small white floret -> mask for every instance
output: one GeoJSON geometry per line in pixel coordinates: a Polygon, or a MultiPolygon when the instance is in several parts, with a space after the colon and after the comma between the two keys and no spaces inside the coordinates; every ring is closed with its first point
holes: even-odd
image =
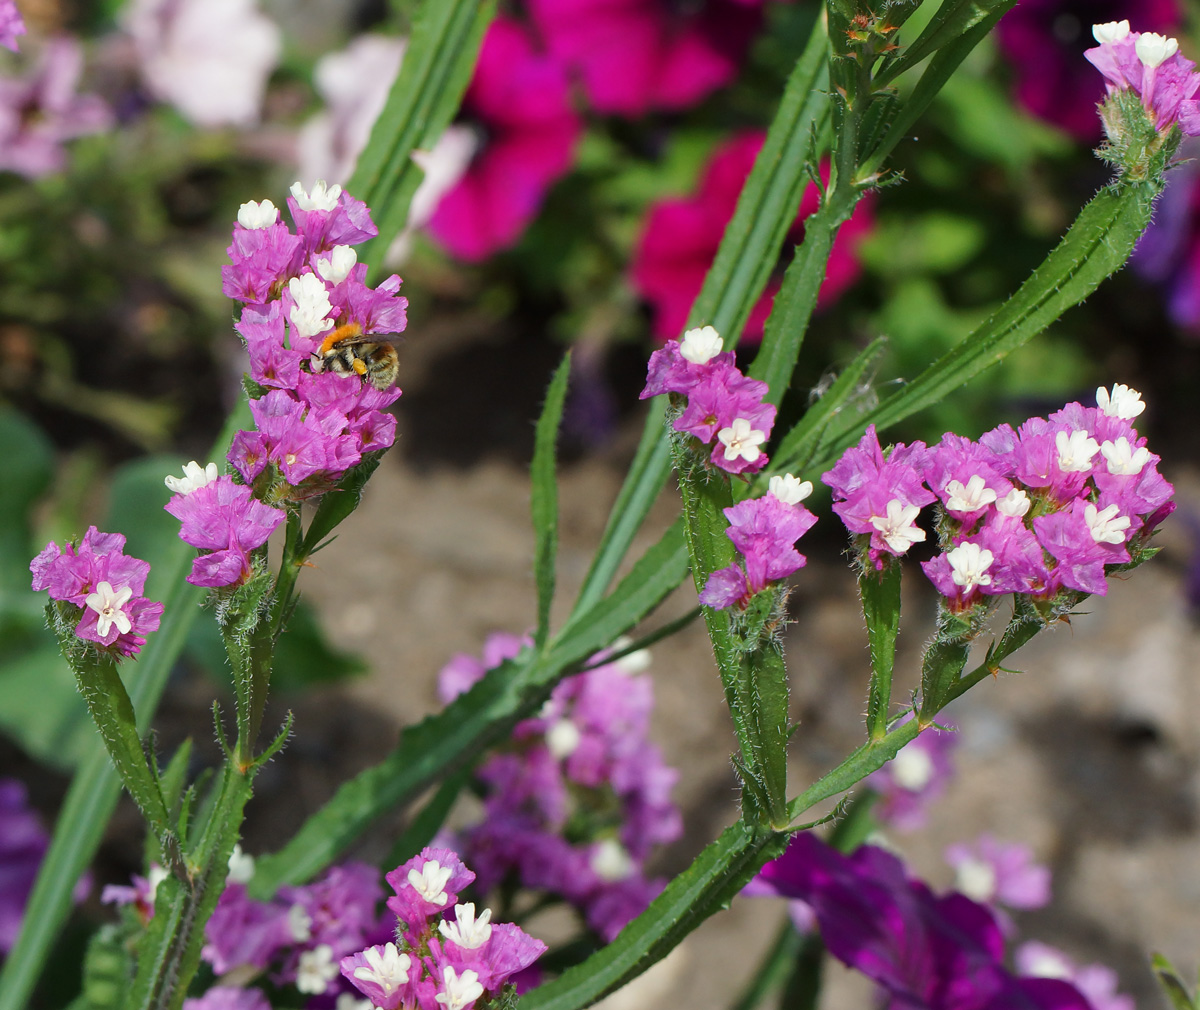
{"type": "Polygon", "coordinates": [[[680,345],[680,355],[690,362],[701,365],[707,363],[723,351],[723,343],[716,329],[710,325],[686,331],[680,345]]]}
{"type": "Polygon", "coordinates": [[[1014,487],[1001,499],[997,500],[996,505],[997,511],[1006,516],[1014,518],[1024,517],[1028,512],[1031,506],[1031,502],[1025,491],[1014,487]]]}
{"type": "Polygon", "coordinates": [[[789,473],[784,475],[771,477],[768,483],[769,492],[782,502],[789,505],[795,505],[806,499],[813,492],[813,485],[811,481],[802,481],[789,473]]]}
{"type": "Polygon", "coordinates": [[[255,861],[254,857],[244,852],[240,844],[235,844],[228,861],[227,883],[246,884],[252,879],[255,871],[255,861]]]}
{"type": "Polygon", "coordinates": [[[935,770],[932,759],[924,747],[909,743],[897,752],[890,765],[893,780],[898,786],[912,792],[918,792],[926,787],[933,778],[935,770]]]}
{"type": "Polygon", "coordinates": [[[570,719],[564,718],[556,721],[548,728],[545,734],[545,739],[548,750],[555,759],[562,760],[573,754],[581,742],[582,736],[576,724],[570,719]]]}
{"type": "Polygon", "coordinates": [[[149,868],[147,875],[147,885],[148,899],[151,904],[154,902],[159,885],[169,876],[169,872],[163,867],[156,863],[152,863],[149,868]]]}
{"type": "Polygon", "coordinates": [[[717,435],[718,439],[724,446],[724,460],[733,461],[740,457],[751,463],[755,463],[762,454],[759,446],[767,440],[765,431],[752,428],[750,420],[739,417],[732,422],[731,426],[720,429],[717,435]]]}
{"type": "Polygon", "coordinates": [[[375,1010],[374,1005],[370,1000],[358,998],[351,993],[343,992],[338,997],[335,1006],[335,1010],[375,1010]]]}
{"type": "Polygon", "coordinates": [[[1176,39],[1151,32],[1145,32],[1140,34],[1135,44],[1135,51],[1141,63],[1147,67],[1154,68],[1159,66],[1178,52],[1179,44],[1176,39]]]}
{"type": "Polygon", "coordinates": [[[213,461],[202,467],[194,460],[184,465],[182,478],[167,476],[164,480],[165,485],[174,493],[186,495],[215,481],[219,475],[217,464],[213,461]]]}
{"type": "Polygon", "coordinates": [[[1140,392],[1123,384],[1118,383],[1113,385],[1111,392],[1103,387],[1099,387],[1096,392],[1097,405],[1105,415],[1122,419],[1130,420],[1140,415],[1145,410],[1145,404],[1142,400],[1140,392]]]}
{"type": "Polygon", "coordinates": [[[944,489],[948,497],[945,506],[948,511],[957,512],[975,512],[996,501],[997,497],[996,492],[991,488],[986,486],[984,477],[977,474],[971,476],[965,486],[961,481],[950,480],[944,489]]]}
{"type": "Polygon", "coordinates": [[[348,277],[357,263],[357,252],[349,245],[339,245],[332,248],[327,257],[318,257],[316,261],[316,272],[329,284],[339,284],[348,277]]]}
{"type": "Polygon", "coordinates": [[[449,901],[445,889],[452,873],[452,867],[442,867],[437,860],[427,860],[419,872],[415,869],[410,869],[407,876],[408,882],[422,899],[433,904],[444,905],[449,901]]]}
{"type": "Polygon", "coordinates": [[[333,957],[332,947],[327,944],[323,944],[301,954],[297,965],[295,986],[300,992],[313,995],[321,995],[326,991],[331,981],[339,975],[339,968],[333,957]]]}
{"type": "Polygon", "coordinates": [[[903,505],[899,499],[893,499],[888,502],[886,516],[871,516],[870,521],[890,549],[897,554],[903,554],[915,543],[924,541],[927,533],[914,523],[921,509],[915,505],[903,505]]]}
{"type": "Polygon", "coordinates": [[[294,303],[289,315],[292,325],[301,336],[312,337],[332,327],[333,323],[329,316],[332,312],[332,308],[325,285],[316,274],[309,273],[291,279],[287,286],[294,303]]]}
{"type": "Polygon", "coordinates": [[[989,586],[993,579],[987,571],[994,561],[994,556],[991,551],[972,542],[964,542],[948,552],[946,556],[951,568],[951,575],[953,582],[967,593],[977,586],[989,586]]]}
{"type": "Polygon", "coordinates": [[[592,870],[604,881],[615,882],[626,879],[635,873],[636,867],[628,852],[618,840],[609,838],[600,841],[593,851],[589,862],[592,870]]]}
{"type": "Polygon", "coordinates": [[[1135,450],[1123,435],[1114,441],[1105,441],[1101,446],[1101,452],[1107,462],[1107,469],[1110,474],[1128,476],[1140,474],[1150,460],[1151,455],[1147,447],[1140,447],[1135,450]]]}
{"type": "Polygon", "coordinates": [[[311,937],[312,918],[301,903],[295,903],[290,906],[287,915],[287,926],[294,943],[303,943],[308,941],[311,937]]]}
{"type": "Polygon", "coordinates": [[[1070,981],[1074,976],[1073,967],[1066,957],[1059,952],[1039,943],[1036,948],[1036,953],[1023,964],[1023,972],[1027,977],[1057,979],[1070,981]]]}
{"type": "Polygon", "coordinates": [[[1127,37],[1131,30],[1129,20],[1123,20],[1093,25],[1093,36],[1100,45],[1119,41],[1127,37]]]}
{"type": "Polygon", "coordinates": [[[956,872],[955,889],[975,901],[982,903],[990,902],[995,896],[997,878],[994,866],[988,861],[974,857],[970,857],[958,865],[956,872]]]}
{"type": "Polygon", "coordinates": [[[442,936],[464,949],[477,949],[487,943],[492,933],[492,928],[490,924],[491,910],[486,908],[476,919],[474,903],[457,904],[454,909],[456,922],[452,923],[443,919],[438,925],[438,929],[442,936]]]}
{"type": "Polygon", "coordinates": [[[435,995],[436,1002],[444,1004],[446,1010],[461,1010],[479,998],[484,992],[483,986],[478,982],[478,973],[470,969],[465,970],[460,977],[452,966],[446,965],[443,970],[443,979],[444,991],[435,995]]]}
{"type": "MultiPolygon", "coordinates": [[[[649,649],[643,648],[627,654],[616,660],[615,664],[622,672],[632,675],[639,674],[650,668],[652,661],[652,657],[649,649]]],[[[617,652],[628,647],[634,641],[627,636],[621,636],[612,644],[612,651],[617,652]]]]}
{"type": "Polygon", "coordinates": [[[1119,508],[1115,503],[1099,511],[1093,503],[1087,503],[1084,508],[1084,519],[1094,542],[1117,544],[1125,542],[1126,532],[1132,523],[1128,516],[1118,516],[1119,508]]]}
{"type": "Polygon", "coordinates": [[[389,942],[381,947],[377,946],[366,948],[362,953],[367,964],[355,968],[353,972],[354,977],[379,986],[389,998],[398,988],[408,982],[411,965],[411,957],[406,953],[399,952],[394,943],[389,942]]]}
{"type": "Polygon", "coordinates": [[[278,219],[278,210],[270,200],[266,199],[260,202],[248,201],[240,206],[237,217],[238,223],[244,228],[251,230],[265,229],[275,224],[278,219]]]}
{"type": "Polygon", "coordinates": [[[120,634],[128,634],[132,627],[130,617],[122,610],[133,594],[132,588],[127,586],[117,590],[107,581],[101,581],[96,587],[96,591],[88,595],[85,600],[85,606],[97,613],[97,633],[103,638],[115,624],[120,634]]]}
{"type": "Polygon", "coordinates": [[[1056,433],[1055,441],[1058,467],[1063,473],[1076,472],[1086,472],[1092,470],[1092,460],[1099,451],[1099,444],[1083,430],[1075,430],[1068,433],[1062,430],[1056,433]]]}
{"type": "Polygon", "coordinates": [[[294,183],[290,191],[299,209],[306,211],[332,211],[338,204],[343,188],[339,185],[327,186],[325,180],[318,180],[310,191],[306,191],[299,180],[294,183]]]}

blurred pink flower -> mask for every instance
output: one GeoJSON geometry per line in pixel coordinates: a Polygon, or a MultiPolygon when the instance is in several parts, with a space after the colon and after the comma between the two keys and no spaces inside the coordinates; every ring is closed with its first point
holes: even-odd
{"type": "Polygon", "coordinates": [[[22,17],[13,0],[0,0],[0,44],[14,52],[18,51],[17,38],[21,35],[25,34],[27,30],[22,17]]]}
{"type": "MultiPolygon", "coordinates": [[[[739,134],[719,147],[712,156],[696,195],[662,201],[651,207],[632,266],[632,285],[654,307],[654,335],[660,339],[676,338],[684,329],[690,308],[714,259],[726,226],[735,213],[738,197],[766,136],[758,130],[739,134]]],[[[865,232],[872,227],[871,200],[864,198],[849,221],[843,225],[834,244],[820,295],[820,304],[827,304],[853,283],[860,269],[854,253],[865,232]]],[[[759,340],[779,285],[773,281],[751,311],[742,339],[759,340]]],[[[803,232],[803,219],[817,209],[818,195],[812,184],[805,190],[791,236],[796,240],[803,232]]],[[[828,166],[822,166],[822,178],[828,178],[828,166]]]]}
{"type": "Polygon", "coordinates": [[[582,125],[572,107],[566,73],[554,59],[537,51],[530,33],[517,21],[498,17],[487,32],[473,79],[464,101],[464,108],[484,125],[488,138],[460,182],[443,197],[429,224],[430,231],[454,256],[467,260],[478,260],[514,244],[537,213],[550,186],[570,168],[582,125]]]}
{"type": "Polygon", "coordinates": [[[65,163],[64,140],[109,129],[113,120],[109,108],[98,96],[77,94],[76,89],[83,67],[82,49],[75,39],[64,36],[49,40],[38,63],[27,78],[0,78],[0,170],[9,170],[28,177],[39,177],[61,169],[65,163]]]}
{"type": "Polygon", "coordinates": [[[530,0],[529,11],[551,54],[578,74],[589,102],[598,112],[638,117],[653,109],[676,110],[690,107],[733,80],[751,39],[762,25],[756,0],[709,0],[699,11],[676,12],[677,5],[658,0],[530,0]]]}
{"type": "Polygon", "coordinates": [[[156,99],[172,104],[186,117],[201,127],[250,126],[258,121],[267,80],[281,56],[280,28],[260,12],[254,0],[131,0],[123,14],[123,25],[133,39],[146,86],[156,99]]]}

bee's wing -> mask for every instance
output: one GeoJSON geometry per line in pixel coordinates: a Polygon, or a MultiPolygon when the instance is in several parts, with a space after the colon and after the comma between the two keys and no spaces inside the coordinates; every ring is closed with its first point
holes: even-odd
{"type": "Polygon", "coordinates": [[[349,336],[338,341],[331,346],[339,348],[358,346],[366,344],[383,343],[397,346],[401,339],[401,334],[393,333],[365,333],[355,336],[349,336]]]}

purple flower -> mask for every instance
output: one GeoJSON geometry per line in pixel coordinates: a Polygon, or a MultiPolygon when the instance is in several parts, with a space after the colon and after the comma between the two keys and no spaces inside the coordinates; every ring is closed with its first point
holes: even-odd
{"type": "Polygon", "coordinates": [[[289,914],[288,907],[277,902],[259,902],[249,898],[244,885],[228,881],[205,928],[206,943],[200,954],[212,967],[216,974],[221,975],[244,964],[259,970],[265,969],[280,951],[297,941],[296,917],[289,914]]]}
{"type": "Polygon", "coordinates": [[[412,982],[420,975],[422,968],[420,962],[415,967],[409,954],[401,952],[393,942],[373,946],[342,958],[339,965],[342,975],[379,1010],[395,1010],[403,1004],[411,1007],[415,1002],[412,982]]]}
{"type": "Polygon", "coordinates": [[[875,981],[887,995],[889,1008],[910,1010],[1089,1010],[1088,1002],[1067,983],[1014,978],[1003,966],[1004,938],[991,911],[958,893],[938,898],[924,884],[909,877],[899,859],[884,850],[866,845],[845,857],[807,833],[794,836],[785,854],[762,868],[758,879],[784,897],[804,899],[814,910],[826,948],[840,960],[875,981]]]}
{"type": "Polygon", "coordinates": [[[865,784],[876,792],[879,798],[872,812],[880,822],[900,831],[912,831],[924,825],[927,808],[941,795],[954,772],[952,756],[958,744],[957,733],[929,727],[919,733],[917,737],[902,748],[891,761],[867,777],[865,784]]]}
{"type": "MultiPolygon", "coordinates": [[[[1163,131],[1178,123],[1184,133],[1192,136],[1200,134],[1200,103],[1192,98],[1200,87],[1200,74],[1195,73],[1195,63],[1181,55],[1177,39],[1151,32],[1130,31],[1129,21],[1095,24],[1094,35],[1100,45],[1085,52],[1085,56],[1105,78],[1109,96],[1128,89],[1137,94],[1146,110],[1154,119],[1156,129],[1163,131]]],[[[1112,133],[1109,118],[1102,113],[1106,128],[1112,133]]]]}
{"type": "Polygon", "coordinates": [[[27,30],[22,17],[15,4],[15,0],[0,0],[0,44],[14,52],[18,51],[17,38],[21,35],[25,34],[27,30]]]}
{"type": "MultiPolygon", "coordinates": [[[[234,228],[231,245],[226,249],[232,264],[222,266],[222,289],[225,295],[251,305],[261,305],[278,298],[290,278],[297,275],[302,264],[303,240],[292,233],[285,222],[277,221],[268,225],[243,226],[239,214],[239,223],[234,228]]],[[[274,318],[251,313],[249,320],[243,311],[243,321],[248,327],[244,331],[240,323],[238,329],[253,351],[254,343],[267,339],[283,346],[282,318],[274,325],[274,318]],[[256,326],[271,325],[271,331],[257,331],[256,326]],[[277,335],[274,331],[276,325],[281,329],[277,335]]]]}
{"type": "Polygon", "coordinates": [[[475,879],[475,873],[467,868],[455,852],[444,848],[427,847],[419,854],[386,875],[387,882],[396,892],[395,896],[387,899],[387,905],[414,934],[422,935],[430,918],[452,908],[456,903],[458,893],[475,879]]]}
{"type": "Polygon", "coordinates": [[[1135,270],[1150,281],[1165,287],[1167,310],[1174,324],[1195,332],[1200,325],[1200,189],[1196,186],[1200,179],[1199,142],[1185,140],[1179,151],[1180,159],[1165,176],[1166,185],[1153,220],[1139,241],[1131,262],[1135,270]]]}
{"type": "Polygon", "coordinates": [[[147,600],[142,594],[150,567],[148,563],[123,554],[125,539],[122,535],[101,533],[93,525],[76,546],[68,543],[62,548],[52,541],[31,563],[32,587],[35,591],[47,590],[51,598],[82,609],[75,631],[79,637],[105,647],[118,658],[136,654],[146,642],[145,636],[158,628],[164,605],[147,600]]]}
{"type": "MultiPolygon", "coordinates": [[[[8,952],[16,941],[26,904],[50,840],[36,812],[29,807],[26,787],[16,779],[0,778],[0,954],[8,952]]],[[[82,894],[76,888],[76,901],[85,897],[88,886],[87,879],[81,880],[82,894]]]]}
{"type": "Polygon", "coordinates": [[[262,546],[284,518],[284,511],[266,505],[254,499],[249,488],[236,484],[226,475],[187,494],[175,494],[164,508],[181,522],[180,538],[205,552],[196,558],[187,580],[194,585],[212,588],[237,584],[248,578],[253,571],[249,552],[262,546]]]}
{"type": "Polygon", "coordinates": [[[1048,868],[1033,862],[1031,849],[1024,844],[1001,842],[984,833],[972,844],[958,843],[945,850],[945,859],[956,871],[955,889],[975,901],[990,905],[1002,905],[1016,909],[1034,909],[1043,907],[1050,902],[1050,872],[1048,868]]]}
{"type": "Polygon", "coordinates": [[[27,78],[0,78],[0,169],[35,178],[61,170],[66,160],[63,143],[69,139],[106,130],[112,125],[113,117],[107,105],[96,95],[75,93],[83,67],[83,52],[78,42],[68,37],[58,37],[47,42],[38,63],[27,78]]]}
{"type": "Polygon", "coordinates": [[[1037,941],[1029,941],[1017,948],[1015,955],[1016,968],[1021,975],[1034,978],[1060,979],[1069,982],[1085,996],[1092,1010],[1136,1010],[1134,998],[1116,993],[1118,980],[1115,972],[1100,964],[1077,966],[1059,950],[1037,941]]]}
{"type": "Polygon", "coordinates": [[[258,989],[246,989],[230,986],[217,986],[208,990],[203,996],[184,999],[183,1010],[270,1010],[270,1005],[265,995],[258,989]]]}

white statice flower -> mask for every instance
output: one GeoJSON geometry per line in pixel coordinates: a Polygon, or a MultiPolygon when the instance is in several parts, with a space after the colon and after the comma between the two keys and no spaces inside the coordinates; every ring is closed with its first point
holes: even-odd
{"type": "Polygon", "coordinates": [[[106,636],[114,624],[117,628],[120,634],[128,634],[133,626],[130,617],[124,612],[123,608],[133,596],[133,588],[126,586],[116,591],[109,581],[102,581],[97,584],[94,592],[88,595],[85,600],[86,607],[98,613],[96,632],[102,637],[106,636]]]}
{"type": "Polygon", "coordinates": [[[407,44],[406,39],[373,34],[362,34],[353,39],[345,49],[322,56],[313,70],[313,83],[324,104],[324,109],[305,122],[297,135],[297,153],[300,175],[304,178],[321,178],[340,183],[348,181],[398,75],[407,44]]]}
{"type": "Polygon", "coordinates": [[[921,509],[915,505],[904,505],[897,497],[888,502],[886,516],[870,516],[870,523],[880,534],[889,549],[899,554],[904,554],[914,543],[926,540],[926,532],[914,523],[921,509]]]}
{"type": "Polygon", "coordinates": [[[1129,20],[1122,20],[1093,25],[1093,36],[1099,44],[1111,43],[1119,41],[1125,38],[1130,34],[1131,29],[1129,20]]]}
{"type": "Polygon", "coordinates": [[[1146,405],[1142,400],[1140,392],[1123,384],[1115,383],[1111,391],[1099,386],[1096,391],[1097,405],[1105,415],[1121,419],[1132,420],[1143,412],[1146,405]]]}
{"type": "Polygon", "coordinates": [[[1179,46],[1177,39],[1168,37],[1152,32],[1143,32],[1135,42],[1135,51],[1141,63],[1146,67],[1155,68],[1159,66],[1178,52],[1179,46]]]}
{"type": "Polygon", "coordinates": [[[731,426],[720,429],[716,435],[724,447],[724,458],[729,462],[741,457],[750,463],[756,462],[762,453],[759,447],[766,441],[767,436],[764,431],[752,428],[750,420],[740,417],[733,419],[731,426]]]}
{"type": "Polygon", "coordinates": [[[270,199],[265,199],[260,202],[248,201],[240,206],[237,217],[238,223],[244,228],[251,230],[258,230],[272,227],[278,220],[279,212],[270,199]]]}
{"type": "Polygon", "coordinates": [[[944,489],[948,497],[945,507],[948,511],[965,512],[973,512],[984,508],[997,500],[996,492],[985,485],[985,478],[977,474],[971,476],[966,485],[957,480],[950,480],[944,489]]]}
{"type": "Polygon", "coordinates": [[[991,551],[971,542],[963,542],[948,552],[946,556],[951,568],[951,575],[953,582],[967,592],[978,586],[989,586],[993,578],[986,571],[994,563],[994,556],[991,551]]]}
{"type": "Polygon", "coordinates": [[[806,499],[813,492],[813,485],[811,481],[802,481],[789,473],[782,475],[772,476],[768,483],[768,491],[784,504],[795,505],[806,499]]]}
{"type": "Polygon", "coordinates": [[[900,787],[913,792],[918,792],[925,788],[933,778],[935,770],[932,758],[924,747],[909,743],[899,750],[889,765],[893,781],[900,787]]]}
{"type": "Polygon", "coordinates": [[[356,997],[353,993],[344,992],[339,994],[335,1006],[335,1010],[375,1010],[374,1005],[370,1000],[356,997]]]}
{"type": "MultiPolygon", "coordinates": [[[[635,675],[646,671],[652,665],[652,657],[649,649],[643,648],[634,651],[615,660],[615,665],[626,674],[635,675]]],[[[627,636],[621,636],[612,644],[612,651],[619,652],[632,644],[633,640],[627,636]]]]}
{"type": "Polygon", "coordinates": [[[445,889],[452,873],[452,867],[442,867],[437,860],[427,860],[419,872],[415,868],[409,870],[407,877],[408,882],[422,899],[433,904],[444,905],[449,901],[445,889]]]}
{"type": "Polygon", "coordinates": [[[311,937],[312,918],[301,903],[294,903],[289,908],[286,919],[289,934],[295,943],[303,943],[308,941],[311,937]]]}
{"type": "Polygon", "coordinates": [[[246,884],[252,879],[255,871],[255,861],[254,857],[244,852],[240,844],[235,844],[228,861],[227,883],[246,884]]]}
{"type": "Polygon", "coordinates": [[[369,947],[362,952],[366,965],[356,967],[353,972],[354,977],[377,985],[384,990],[385,995],[389,997],[398,989],[409,981],[409,971],[412,963],[410,955],[399,951],[393,942],[388,942],[382,947],[369,947]]]}
{"type": "Polygon", "coordinates": [[[680,354],[685,360],[698,365],[706,364],[722,352],[723,344],[721,337],[714,327],[708,325],[703,327],[690,329],[686,331],[680,343],[680,354]]]}
{"type": "Polygon", "coordinates": [[[201,127],[251,126],[258,122],[268,78],[278,63],[282,49],[280,28],[260,11],[256,0],[130,0],[122,10],[121,23],[133,40],[142,77],[152,96],[175,106],[184,116],[201,127]]]}
{"type": "Polygon", "coordinates": [[[566,717],[554,722],[547,730],[545,734],[545,739],[548,750],[555,759],[562,760],[568,757],[575,752],[582,740],[581,732],[574,722],[566,717]]]}
{"type": "Polygon", "coordinates": [[[615,882],[627,879],[635,873],[636,867],[629,853],[619,841],[610,838],[602,840],[594,847],[588,864],[598,877],[607,882],[615,882]]]}
{"type": "Polygon", "coordinates": [[[202,467],[198,462],[194,460],[184,465],[182,478],[167,476],[164,480],[166,487],[174,493],[186,495],[215,481],[219,475],[217,464],[213,461],[202,467]]]}
{"type": "Polygon", "coordinates": [[[443,968],[443,991],[436,994],[435,998],[437,1002],[444,1004],[446,1010],[462,1010],[483,995],[484,990],[478,979],[478,973],[471,969],[465,970],[460,977],[452,966],[448,965],[443,968]]]}
{"type": "Polygon", "coordinates": [[[319,178],[308,191],[299,180],[290,187],[290,193],[300,210],[307,211],[333,211],[337,206],[342,194],[342,188],[340,184],[328,185],[325,179],[319,178]]]}
{"type": "Polygon", "coordinates": [[[1097,543],[1105,543],[1118,544],[1126,541],[1126,533],[1132,522],[1128,516],[1120,516],[1118,505],[1112,504],[1100,511],[1093,503],[1087,503],[1084,507],[1084,520],[1093,540],[1097,543]]]}
{"type": "Polygon", "coordinates": [[[1013,487],[1002,499],[996,501],[996,510],[1007,517],[1018,518],[1024,517],[1028,513],[1032,503],[1024,490],[1013,487]]]}
{"type": "Polygon", "coordinates": [[[334,285],[341,283],[350,275],[357,263],[357,253],[353,247],[346,245],[339,245],[332,248],[327,256],[318,256],[315,265],[316,272],[328,283],[334,285]]]}
{"type": "Polygon", "coordinates": [[[1055,437],[1058,467],[1063,473],[1076,472],[1086,472],[1092,470],[1092,461],[1100,449],[1099,444],[1084,430],[1075,430],[1070,432],[1058,431],[1055,437]]]}
{"type": "Polygon", "coordinates": [[[474,903],[457,904],[454,909],[455,919],[454,924],[445,919],[438,923],[438,929],[443,937],[464,949],[477,949],[487,943],[492,933],[490,922],[492,911],[486,908],[476,919],[474,903]]]}
{"type": "Polygon", "coordinates": [[[326,992],[330,984],[340,973],[338,963],[334,960],[332,948],[329,944],[321,944],[311,950],[301,953],[296,970],[296,988],[302,993],[313,995],[320,995],[326,992]]]}
{"type": "Polygon", "coordinates": [[[995,897],[997,878],[995,867],[989,861],[975,857],[970,857],[960,862],[956,869],[955,890],[980,903],[988,903],[995,897]]]}
{"type": "Polygon", "coordinates": [[[147,890],[150,904],[153,905],[159,885],[169,876],[169,871],[157,863],[152,863],[149,868],[147,875],[147,890]]]}
{"type": "Polygon", "coordinates": [[[323,332],[333,326],[333,321],[329,317],[333,311],[325,285],[316,274],[309,273],[291,279],[288,284],[288,290],[294,302],[289,317],[292,325],[300,336],[311,337],[323,332]]]}
{"type": "Polygon", "coordinates": [[[1115,475],[1130,476],[1140,474],[1150,461],[1151,454],[1147,447],[1140,447],[1135,450],[1123,435],[1114,441],[1105,441],[1099,448],[1106,461],[1108,472],[1115,475]]]}

